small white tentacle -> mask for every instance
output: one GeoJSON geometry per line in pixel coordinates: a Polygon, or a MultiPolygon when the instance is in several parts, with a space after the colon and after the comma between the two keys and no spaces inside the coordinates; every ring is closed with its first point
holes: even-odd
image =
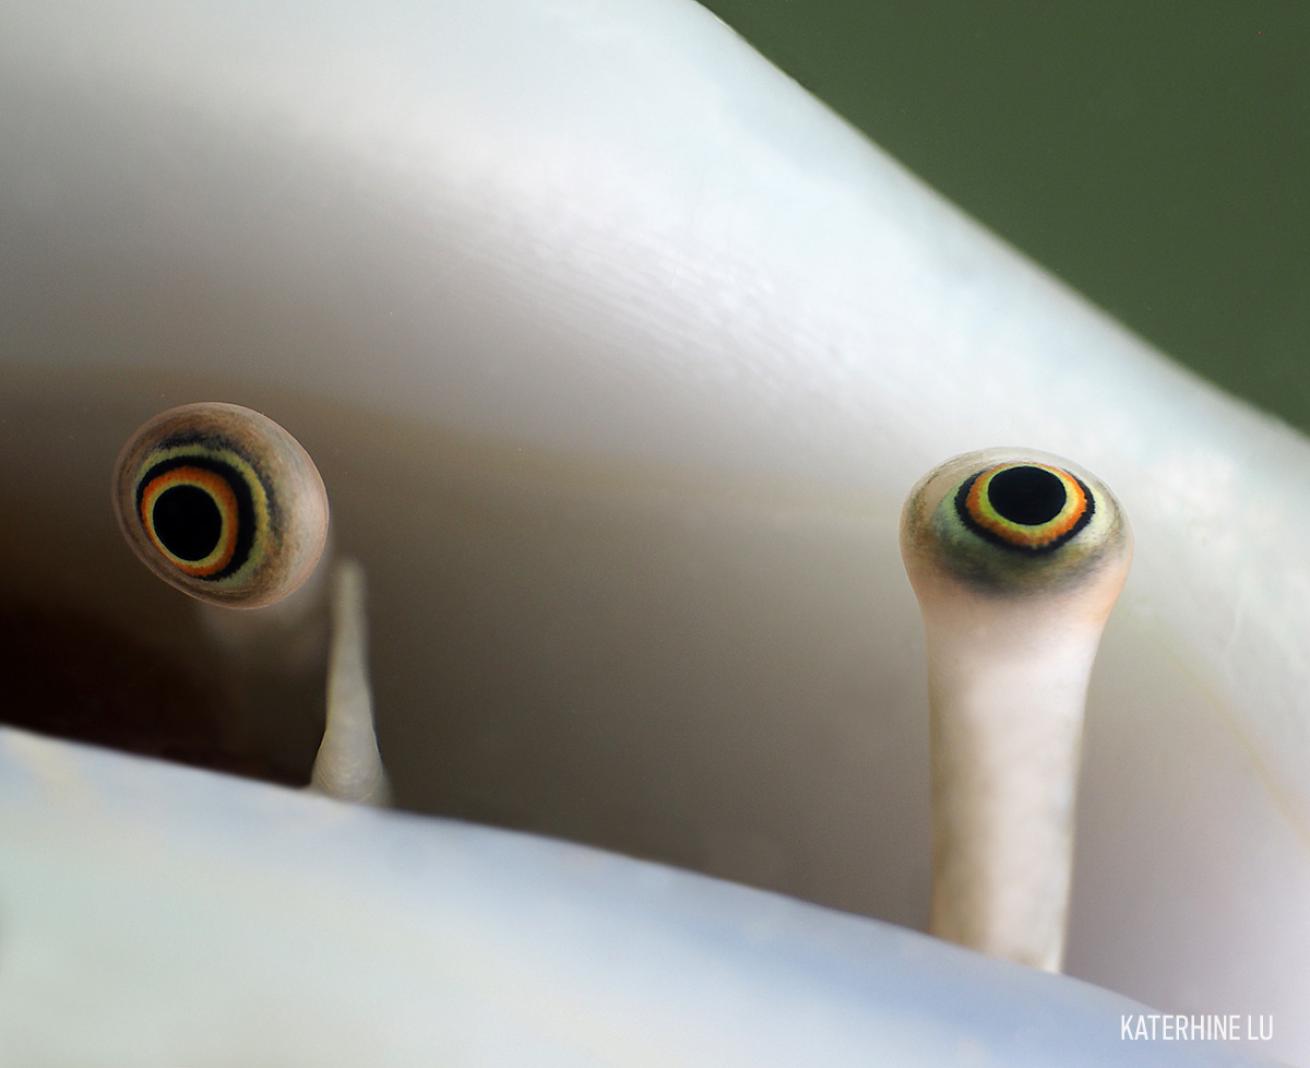
{"type": "Polygon", "coordinates": [[[358,803],[383,806],[391,804],[392,791],[377,745],[367,667],[367,627],[365,613],[366,584],[362,567],[352,559],[341,559],[334,568],[331,593],[332,633],[328,668],[326,722],[323,737],[314,764],[309,788],[335,798],[358,803]]]}

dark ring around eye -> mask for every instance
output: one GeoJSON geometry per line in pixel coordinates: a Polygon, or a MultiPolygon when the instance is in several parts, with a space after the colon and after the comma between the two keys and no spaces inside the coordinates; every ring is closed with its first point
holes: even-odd
{"type": "Polygon", "coordinates": [[[139,480],[136,493],[137,509],[148,538],[167,560],[188,576],[217,582],[239,570],[249,557],[257,526],[254,502],[245,478],[230,465],[207,457],[191,455],[171,458],[151,466],[139,480]]]}
{"type": "Polygon", "coordinates": [[[1095,512],[1095,496],[1083,481],[1064,469],[1033,463],[1004,463],[975,473],[961,485],[955,496],[955,511],[965,527],[991,544],[1023,553],[1050,553],[1070,541],[1090,522],[1095,512]]]}

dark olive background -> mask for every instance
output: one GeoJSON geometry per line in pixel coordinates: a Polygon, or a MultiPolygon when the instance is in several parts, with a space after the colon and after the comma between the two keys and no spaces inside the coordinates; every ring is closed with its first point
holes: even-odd
{"type": "Polygon", "coordinates": [[[1310,426],[1310,3],[1203,0],[1180,2],[1038,0],[704,0],[709,7],[768,57],[946,196],[1167,353],[1304,430],[1310,426]]]}

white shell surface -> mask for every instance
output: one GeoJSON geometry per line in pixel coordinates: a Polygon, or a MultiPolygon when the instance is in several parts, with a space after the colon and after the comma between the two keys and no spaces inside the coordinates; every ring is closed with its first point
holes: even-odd
{"type": "Polygon", "coordinates": [[[0,10],[0,320],[0,491],[24,516],[0,530],[0,589],[73,605],[123,629],[162,628],[180,612],[116,544],[105,499],[108,465],[126,432],[156,410],[189,400],[224,399],[269,411],[311,450],[329,487],[339,543],[364,562],[373,592],[372,655],[381,741],[400,803],[630,851],[913,926],[926,919],[928,867],[926,704],[919,622],[896,548],[896,517],[908,487],[946,455],[1009,443],[1069,455],[1113,487],[1137,533],[1136,564],[1092,677],[1068,964],[1072,973],[1173,1011],[1273,1013],[1279,1056],[1310,1056],[1310,718],[1307,713],[1310,570],[1299,552],[1310,508],[1310,445],[1176,368],[947,206],[692,4],[496,2],[233,5],[15,2],[0,10]]]}
{"type": "Polygon", "coordinates": [[[0,1055],[6,1064],[99,1066],[352,1065],[626,1065],[934,1065],[961,1064],[1218,1066],[1249,1063],[1231,1046],[1121,1041],[1121,1020],[1150,1010],[1094,987],[983,958],[912,932],[674,870],[578,847],[444,821],[414,818],[0,731],[0,830],[6,845],[0,900],[6,936],[0,978],[0,1055]]]}

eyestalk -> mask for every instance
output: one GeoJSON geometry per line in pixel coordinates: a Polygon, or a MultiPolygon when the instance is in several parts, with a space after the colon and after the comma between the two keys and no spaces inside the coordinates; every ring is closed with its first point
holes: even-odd
{"type": "Polygon", "coordinates": [[[982,952],[1050,971],[1060,970],[1064,952],[1073,850],[1074,811],[1087,685],[1102,631],[1125,580],[1131,557],[1131,532],[1118,503],[1100,480],[1063,459],[1030,450],[1000,449],[962,455],[934,469],[912,490],[902,514],[901,543],[906,570],[921,607],[926,635],[929,680],[933,845],[932,933],[982,952]]]}

